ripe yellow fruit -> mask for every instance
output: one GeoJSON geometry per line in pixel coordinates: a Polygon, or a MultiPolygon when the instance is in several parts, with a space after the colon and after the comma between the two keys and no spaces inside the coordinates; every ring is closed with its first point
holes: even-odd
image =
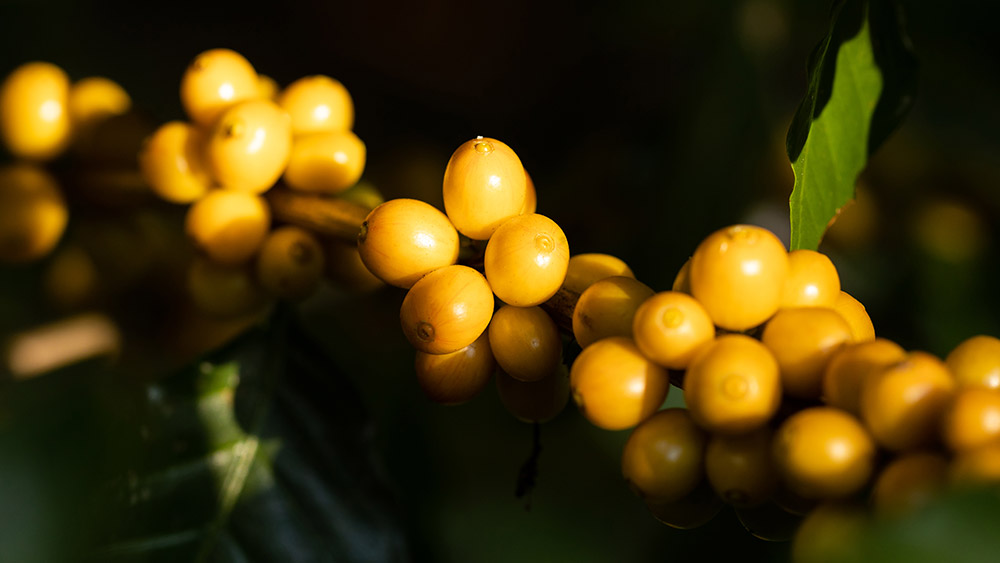
{"type": "Polygon", "coordinates": [[[590,285],[602,279],[613,276],[635,277],[632,271],[623,260],[612,255],[596,253],[586,253],[570,256],[563,287],[568,290],[581,295],[590,285]]]}
{"type": "Polygon", "coordinates": [[[474,342],[486,329],[491,319],[494,307],[493,294],[486,279],[477,270],[461,265],[452,265],[443,267],[429,273],[413,284],[403,301],[400,314],[401,323],[405,336],[417,350],[432,354],[444,354],[454,352],[474,342]]]}
{"type": "Polygon", "coordinates": [[[945,445],[955,452],[973,449],[995,441],[1000,441],[1000,389],[995,389],[976,386],[971,386],[958,390],[942,416],[942,435],[945,445]]]}
{"type": "Polygon", "coordinates": [[[727,503],[739,507],[748,507],[757,506],[768,500],[777,489],[778,481],[773,465],[771,453],[772,432],[767,426],[746,434],[732,435],[714,435],[709,439],[705,453],[705,470],[709,482],[718,495],[727,503]]]}
{"type": "Polygon", "coordinates": [[[916,511],[926,505],[944,490],[948,479],[948,460],[939,453],[918,451],[899,455],[888,464],[881,472],[873,485],[871,498],[875,513],[884,516],[900,516],[916,511]]]}
{"type": "Polygon", "coordinates": [[[687,410],[682,408],[671,408],[658,412],[641,423],[633,430],[625,444],[622,456],[622,473],[630,488],[642,499],[659,503],[676,502],[693,492],[704,476],[703,461],[707,438],[705,432],[695,424],[687,410]]]}
{"type": "Polygon", "coordinates": [[[269,232],[271,219],[269,207],[261,197],[251,193],[226,190],[212,190],[188,209],[185,222],[185,231],[198,248],[216,262],[233,265],[248,261],[258,250],[269,232]]]}
{"type": "Polygon", "coordinates": [[[535,213],[537,209],[537,194],[532,179],[529,174],[525,170],[526,190],[526,197],[520,213],[522,215],[535,213]]]}
{"type": "Polygon", "coordinates": [[[496,374],[496,385],[499,397],[506,410],[519,420],[528,423],[545,422],[554,418],[563,411],[569,399],[570,391],[569,374],[565,365],[561,363],[551,374],[539,380],[527,382],[512,377],[499,369],[496,374]]]}
{"type": "Polygon", "coordinates": [[[567,239],[561,228],[549,218],[538,214],[516,216],[497,228],[487,245],[484,257],[484,267],[485,275],[498,298],[508,304],[520,307],[528,307],[541,304],[553,296],[562,285],[566,275],[570,253],[567,239]]]}
{"type": "Polygon", "coordinates": [[[859,415],[861,387],[864,381],[874,373],[905,358],[906,354],[905,350],[894,342],[880,338],[870,341],[849,344],[839,349],[831,358],[823,375],[822,396],[827,405],[842,409],[855,415],[859,415]]]}
{"type": "Polygon", "coordinates": [[[781,424],[776,433],[773,444],[773,452],[775,464],[788,487],[794,492],[806,498],[831,499],[847,497],[859,491],[868,481],[872,474],[876,449],[875,443],[858,420],[845,412],[829,407],[811,407],[795,413],[781,424]]]}
{"type": "Polygon", "coordinates": [[[707,312],[695,299],[684,293],[671,291],[658,293],[643,302],[636,311],[633,320],[633,336],[639,349],[649,358],[665,368],[681,370],[687,367],[700,347],[712,341],[715,336],[715,328],[707,312]]]}
{"type": "Polygon", "coordinates": [[[50,253],[62,236],[68,220],[68,210],[60,189],[55,179],[42,169],[30,164],[14,164],[0,167],[0,262],[19,263],[38,259],[50,253]]]}
{"type": "Polygon", "coordinates": [[[66,73],[56,65],[43,62],[32,62],[21,65],[8,75],[0,86],[0,139],[14,157],[27,160],[44,161],[58,156],[67,146],[72,131],[67,106],[70,83],[66,73]]]}
{"type": "Polygon", "coordinates": [[[353,101],[348,91],[341,82],[327,76],[317,75],[301,78],[288,85],[278,96],[277,103],[291,115],[293,134],[302,135],[323,132],[349,131],[353,128],[355,114],[353,101]]]}
{"type": "Polygon", "coordinates": [[[193,122],[202,127],[210,127],[225,110],[243,101],[258,98],[259,92],[258,75],[249,61],[234,50],[220,48],[206,51],[194,58],[185,71],[181,80],[180,95],[182,104],[186,113],[193,122]]]}
{"type": "Polygon", "coordinates": [[[635,312],[643,302],[654,295],[653,289],[633,278],[620,276],[612,276],[594,283],[581,294],[573,311],[572,324],[574,336],[582,349],[601,339],[612,336],[632,337],[632,331],[635,312]]]}
{"type": "Polygon", "coordinates": [[[620,337],[611,337],[597,341],[583,350],[573,363],[570,374],[570,383],[574,400],[585,417],[598,427],[610,430],[622,430],[635,426],[655,413],[663,403],[669,391],[669,377],[666,370],[644,357],[631,339],[620,337]]]}
{"type": "Polygon", "coordinates": [[[495,311],[488,330],[491,349],[498,364],[510,376],[523,381],[536,381],[551,375],[560,363],[562,354],[562,341],[556,324],[546,312],[538,307],[517,307],[506,305],[495,311]]]}
{"type": "Polygon", "coordinates": [[[446,167],[443,183],[443,194],[445,211],[460,233],[476,240],[487,240],[505,221],[520,214],[527,196],[525,172],[521,161],[511,148],[496,139],[478,137],[464,143],[453,153],[446,167]]]}
{"type": "Polygon", "coordinates": [[[706,309],[717,326],[731,331],[741,331],[761,325],[778,310],[788,269],[788,254],[780,240],[768,230],[750,225],[735,225],[714,232],[700,243],[691,259],[690,281],[692,294],[706,309]]]}
{"type": "Polygon", "coordinates": [[[851,334],[847,323],[835,310],[819,307],[782,308],[765,325],[761,338],[762,343],[770,349],[779,365],[784,392],[790,396],[806,399],[818,398],[821,392],[823,375],[831,356],[850,340],[851,334]]]}
{"type": "Polygon", "coordinates": [[[976,335],[962,342],[951,351],[946,358],[946,363],[960,386],[978,385],[996,389],[1000,389],[1000,340],[995,337],[986,335],[976,335]]]}
{"type": "Polygon", "coordinates": [[[689,295],[692,293],[690,281],[691,258],[688,258],[677,273],[672,284],[672,291],[684,293],[689,295]]]}
{"type": "Polygon", "coordinates": [[[291,188],[302,191],[332,194],[343,192],[358,182],[363,172],[366,162],[366,146],[352,131],[345,131],[319,132],[295,138],[284,175],[285,183],[291,188]]]}
{"type": "Polygon", "coordinates": [[[781,307],[832,307],[841,290],[841,286],[838,272],[829,257],[816,251],[805,249],[799,249],[788,253],[788,273],[782,290],[781,307]]]}
{"type": "Polygon", "coordinates": [[[271,188],[283,173],[290,157],[292,140],[290,122],[287,114],[272,102],[260,98],[235,104],[223,112],[209,132],[205,156],[206,165],[215,181],[224,188],[255,193],[261,193],[271,188]]]}
{"type": "Polygon", "coordinates": [[[295,300],[307,298],[316,291],[323,273],[325,256],[320,244],[314,235],[299,227],[289,225],[272,230],[264,240],[257,256],[256,265],[257,278],[261,286],[276,297],[295,300]]]}
{"type": "Polygon", "coordinates": [[[487,335],[485,332],[471,344],[453,353],[436,355],[417,351],[415,357],[415,369],[419,386],[428,398],[437,403],[448,405],[456,405],[469,401],[483,390],[496,369],[496,364],[492,354],[487,335]]]}
{"type": "Polygon", "coordinates": [[[78,138],[85,136],[99,123],[111,117],[125,114],[131,107],[131,98],[122,86],[108,78],[100,77],[88,77],[71,84],[68,94],[67,107],[71,123],[74,130],[73,135],[78,138]]]}
{"type": "Polygon", "coordinates": [[[781,382],[778,365],[772,353],[760,342],[747,336],[738,334],[728,334],[720,336],[700,350],[689,365],[684,381],[685,399],[694,419],[704,428],[714,433],[735,434],[750,432],[766,424],[776,412],[781,400],[781,382]]]}
{"type": "Polygon", "coordinates": [[[873,324],[865,308],[859,301],[844,291],[841,290],[832,307],[836,311],[846,320],[851,330],[852,338],[852,342],[868,342],[874,340],[876,337],[873,324]]]}
{"type": "Polygon", "coordinates": [[[268,303],[267,295],[257,283],[249,269],[245,265],[227,266],[199,256],[192,261],[188,271],[187,284],[188,291],[193,303],[202,311],[211,315],[222,317],[232,317],[258,311],[268,303]]]}
{"type": "Polygon", "coordinates": [[[205,139],[202,132],[186,122],[173,121],[160,126],[144,143],[139,155],[139,166],[143,177],[154,193],[168,201],[181,204],[192,203],[205,195],[211,186],[211,181],[203,159],[205,139]]]}
{"type": "Polygon", "coordinates": [[[258,74],[258,93],[257,97],[268,100],[276,101],[280,88],[277,82],[271,77],[266,75],[258,74]]]}
{"type": "Polygon", "coordinates": [[[954,457],[948,470],[950,483],[963,487],[981,487],[985,485],[995,485],[1000,484],[1000,442],[995,441],[986,445],[960,452],[954,457]]]}
{"type": "Polygon", "coordinates": [[[435,207],[419,200],[402,198],[387,201],[370,212],[362,226],[357,245],[362,260],[369,271],[388,284],[408,289],[419,279],[428,273],[442,267],[454,264],[458,259],[460,243],[458,233],[445,215],[435,207]]]}

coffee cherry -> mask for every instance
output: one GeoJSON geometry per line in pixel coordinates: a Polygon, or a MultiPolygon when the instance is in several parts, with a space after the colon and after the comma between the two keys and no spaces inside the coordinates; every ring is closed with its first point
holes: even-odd
{"type": "Polygon", "coordinates": [[[836,561],[845,561],[858,560],[851,552],[859,543],[869,524],[868,514],[861,506],[837,502],[830,502],[821,505],[807,514],[800,524],[793,538],[791,547],[792,561],[799,563],[830,563],[836,561]]]}
{"type": "Polygon", "coordinates": [[[676,529],[687,530],[694,529],[709,523],[722,509],[725,505],[703,480],[700,485],[691,493],[679,500],[665,503],[651,500],[647,501],[646,505],[652,516],[661,523],[676,529]]]}
{"type": "Polygon", "coordinates": [[[315,133],[295,138],[284,175],[285,183],[291,188],[302,191],[331,194],[339,193],[356,184],[362,175],[366,161],[366,148],[363,142],[352,132],[348,130],[315,133]]]}
{"type": "Polygon", "coordinates": [[[571,256],[569,260],[563,287],[575,293],[580,294],[597,281],[613,276],[635,277],[632,271],[623,260],[612,255],[596,253],[585,253],[571,256]]]}
{"type": "Polygon", "coordinates": [[[995,389],[975,386],[959,389],[945,410],[942,417],[942,435],[945,445],[955,452],[977,448],[995,441],[1000,441],[1000,389],[995,389]]]}
{"type": "Polygon", "coordinates": [[[456,262],[459,254],[459,234],[445,215],[433,206],[418,200],[401,198],[387,201],[370,212],[362,226],[357,245],[362,260],[370,271],[380,279],[391,285],[407,289],[427,273],[456,262]]]}
{"type": "Polygon", "coordinates": [[[184,204],[193,202],[204,196],[210,188],[211,181],[203,159],[205,138],[202,132],[188,123],[173,120],[161,126],[145,142],[139,155],[139,167],[145,181],[158,196],[170,202],[184,204]]]}
{"type": "Polygon", "coordinates": [[[332,283],[349,291],[360,293],[372,292],[386,285],[383,281],[370,272],[361,259],[357,245],[337,239],[330,238],[321,242],[325,253],[325,275],[332,283]]]}
{"type": "Polygon", "coordinates": [[[68,210],[60,189],[55,179],[42,169],[30,164],[13,164],[0,167],[0,262],[21,263],[36,260],[50,253],[62,237],[68,220],[68,210]]]}
{"type": "Polygon", "coordinates": [[[852,416],[840,410],[828,407],[811,407],[795,413],[781,424],[776,432],[773,444],[774,462],[788,487],[794,492],[806,498],[831,499],[847,497],[859,491],[868,481],[872,473],[876,448],[875,443],[860,422],[852,416]]]}
{"type": "Polygon", "coordinates": [[[495,139],[478,137],[463,144],[454,152],[446,167],[443,184],[443,194],[446,213],[460,233],[476,240],[487,240],[507,220],[518,215],[524,207],[527,189],[524,169],[519,158],[509,146],[495,139]]]}
{"type": "Polygon", "coordinates": [[[881,471],[873,486],[871,500],[876,513],[883,516],[901,516],[915,511],[925,506],[943,491],[947,483],[948,461],[942,454],[918,451],[903,454],[895,458],[881,471]]]}
{"type": "Polygon", "coordinates": [[[704,473],[703,460],[707,438],[706,433],[695,424],[687,410],[682,408],[670,408],[656,413],[641,423],[633,430],[625,444],[622,456],[622,473],[630,488],[642,499],[659,503],[676,502],[690,494],[702,480],[704,473]]]}
{"type": "Polygon", "coordinates": [[[385,202],[385,198],[378,188],[369,182],[362,180],[345,190],[337,194],[337,198],[357,204],[370,210],[375,208],[385,202]]]}
{"type": "Polygon", "coordinates": [[[538,214],[516,216],[510,219],[497,228],[487,245],[484,257],[485,275],[498,298],[508,304],[520,307],[528,307],[541,304],[553,296],[561,287],[565,277],[569,259],[569,246],[565,235],[560,227],[549,218],[538,214]]]}
{"type": "Polygon", "coordinates": [[[269,208],[261,197],[250,193],[225,190],[213,190],[188,208],[185,224],[185,230],[197,247],[215,261],[224,264],[239,264],[247,261],[257,252],[269,232],[271,216],[269,208]]]}
{"type": "Polygon", "coordinates": [[[880,338],[871,341],[847,344],[832,355],[823,374],[822,397],[829,406],[840,408],[856,416],[860,416],[860,393],[863,382],[877,371],[906,358],[906,351],[894,342],[880,338]]]}
{"type": "Polygon", "coordinates": [[[527,382],[512,377],[499,369],[496,374],[496,385],[499,397],[506,410],[519,420],[528,423],[539,423],[549,421],[563,411],[568,401],[570,393],[569,375],[565,364],[560,364],[551,374],[539,380],[527,382]]]}
{"type": "Polygon", "coordinates": [[[271,188],[282,174],[288,162],[291,151],[291,130],[288,115],[271,101],[256,99],[239,103],[230,107],[223,112],[209,132],[205,161],[212,176],[218,184],[229,189],[254,193],[261,193],[271,188]]]}
{"type": "Polygon", "coordinates": [[[71,126],[67,109],[69,80],[65,72],[56,65],[43,62],[31,62],[20,66],[8,75],[0,86],[0,139],[14,157],[27,160],[44,161],[58,156],[65,148],[70,138],[71,126]]]}
{"type": "Polygon", "coordinates": [[[427,397],[434,402],[446,405],[457,405],[468,401],[480,393],[488,383],[496,368],[495,364],[486,332],[467,346],[455,352],[437,355],[417,351],[415,358],[415,369],[419,386],[427,397]]]}
{"type": "Polygon", "coordinates": [[[693,417],[702,427],[714,433],[739,434],[752,431],[766,424],[776,412],[781,400],[781,382],[778,365],[772,353],[760,342],[745,335],[725,334],[701,348],[688,367],[684,381],[685,399],[693,417]]]}
{"type": "Polygon", "coordinates": [[[232,266],[218,263],[200,256],[194,259],[188,270],[187,289],[194,304],[202,311],[215,316],[228,317],[242,315],[261,310],[268,302],[267,295],[257,283],[249,269],[243,265],[232,266]]]}
{"type": "Polygon", "coordinates": [[[635,312],[643,302],[654,295],[653,290],[644,284],[630,277],[612,276],[594,283],[581,294],[573,311],[572,324],[574,336],[582,349],[601,339],[612,336],[621,336],[631,338],[635,312]]]}
{"type": "Polygon", "coordinates": [[[500,367],[510,376],[523,381],[536,381],[550,375],[561,362],[562,343],[557,325],[546,312],[538,307],[523,308],[506,305],[495,311],[488,330],[491,349],[500,367]]]}
{"type": "Polygon", "coordinates": [[[781,307],[832,307],[841,290],[839,275],[831,260],[825,255],[812,250],[802,249],[789,252],[788,257],[788,273],[782,290],[781,307]]]}
{"type": "Polygon", "coordinates": [[[690,278],[691,258],[688,258],[676,275],[672,284],[672,291],[688,294],[692,293],[690,282],[690,278]]]}
{"type": "Polygon", "coordinates": [[[960,386],[978,385],[993,388],[1000,389],[1000,339],[986,335],[976,335],[962,342],[951,351],[946,358],[946,363],[960,386]]]}
{"type": "Polygon", "coordinates": [[[258,74],[258,92],[257,97],[267,100],[276,101],[280,88],[277,82],[271,77],[266,75],[258,74]]]}
{"type": "Polygon", "coordinates": [[[622,430],[635,426],[656,412],[665,400],[669,390],[669,377],[667,371],[644,357],[631,339],[620,337],[610,337],[598,341],[584,349],[572,364],[570,375],[570,382],[574,400],[585,417],[597,426],[609,430],[622,430]]]}
{"type": "Polygon", "coordinates": [[[537,194],[532,180],[529,174],[525,170],[526,190],[526,195],[525,200],[520,212],[520,215],[532,214],[536,212],[537,208],[537,194]]]}
{"type": "Polygon", "coordinates": [[[686,369],[691,360],[700,347],[713,340],[715,336],[715,328],[707,313],[699,303],[687,294],[672,291],[658,293],[644,301],[638,308],[633,319],[633,336],[639,349],[649,358],[663,367],[679,370],[686,369]]]}
{"type": "Polygon", "coordinates": [[[777,488],[778,482],[774,469],[771,454],[772,431],[768,428],[763,427],[746,434],[734,435],[714,435],[709,439],[705,454],[705,469],[708,480],[714,490],[726,503],[739,507],[750,507],[762,504],[770,498],[777,488]]]}
{"type": "Polygon", "coordinates": [[[995,441],[986,445],[960,452],[954,457],[948,470],[948,479],[951,484],[960,487],[981,487],[985,485],[994,486],[1000,484],[1000,441],[995,441]]]}
{"type": "Polygon", "coordinates": [[[78,139],[82,136],[86,136],[101,122],[112,117],[125,114],[131,107],[131,98],[122,86],[108,78],[100,77],[88,77],[71,84],[68,93],[67,108],[71,124],[74,130],[73,135],[78,139]]]}
{"type": "Polygon", "coordinates": [[[417,350],[432,354],[444,354],[454,352],[474,342],[486,329],[492,316],[494,305],[493,294],[485,278],[477,271],[467,266],[452,265],[440,268],[429,273],[416,282],[407,293],[402,304],[400,318],[405,336],[417,350]]]}
{"type": "Polygon", "coordinates": [[[850,328],[852,336],[852,342],[866,342],[874,340],[876,337],[874,327],[870,318],[864,306],[860,302],[844,291],[841,291],[831,307],[846,320],[850,328]]]}
{"type": "Polygon", "coordinates": [[[54,253],[48,263],[42,282],[47,300],[59,310],[76,310],[93,303],[101,291],[101,276],[93,258],[83,247],[76,245],[66,245],[54,253]]]}
{"type": "Polygon", "coordinates": [[[816,307],[798,307],[779,310],[765,325],[761,338],[762,343],[770,349],[779,365],[784,392],[790,396],[806,399],[814,399],[820,397],[823,375],[830,357],[851,339],[850,328],[845,320],[832,309],[816,307]]]}
{"type": "Polygon", "coordinates": [[[277,98],[277,102],[291,117],[293,134],[302,135],[323,132],[340,132],[352,130],[354,122],[354,103],[348,91],[339,81],[327,76],[318,75],[301,78],[288,85],[277,98]]]}
{"type": "Polygon", "coordinates": [[[715,232],[700,243],[691,259],[690,282],[693,296],[704,306],[717,326],[732,331],[747,330],[763,323],[776,312],[781,302],[781,297],[788,269],[788,254],[780,240],[771,232],[759,227],[747,225],[735,225],[715,232]]]}
{"type": "Polygon", "coordinates": [[[272,231],[264,240],[257,256],[256,267],[257,278],[261,286],[273,295],[285,299],[297,300],[307,298],[316,291],[324,270],[324,254],[316,237],[304,229],[294,226],[283,226],[272,231]]]}
{"type": "Polygon", "coordinates": [[[212,49],[199,54],[186,69],[181,79],[180,96],[185,111],[191,120],[201,127],[210,127],[225,110],[243,101],[257,98],[259,94],[258,75],[248,60],[238,53],[229,49],[212,49]]]}

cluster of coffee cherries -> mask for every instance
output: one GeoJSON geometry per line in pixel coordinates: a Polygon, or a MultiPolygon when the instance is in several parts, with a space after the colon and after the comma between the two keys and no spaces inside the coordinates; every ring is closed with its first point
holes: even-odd
{"type": "Polygon", "coordinates": [[[353,133],[354,107],[349,91],[337,80],[323,75],[303,77],[280,89],[273,79],[259,74],[246,58],[231,49],[211,49],[196,56],[182,75],[179,98],[190,121],[171,121],[160,126],[146,141],[139,155],[140,170],[151,189],[166,201],[189,205],[184,229],[200,253],[188,270],[188,288],[194,303],[205,311],[220,315],[231,315],[252,310],[275,298],[298,300],[313,294],[323,276],[326,251],[323,242],[312,231],[289,223],[272,229],[272,205],[266,197],[280,183],[278,190],[319,197],[339,195],[358,185],[366,160],[366,145],[353,133]]]}

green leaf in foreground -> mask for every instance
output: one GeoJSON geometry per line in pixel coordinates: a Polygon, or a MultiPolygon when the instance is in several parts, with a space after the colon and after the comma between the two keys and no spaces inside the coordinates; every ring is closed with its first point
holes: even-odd
{"type": "Polygon", "coordinates": [[[824,232],[841,207],[854,197],[855,184],[869,157],[903,118],[911,105],[915,88],[915,62],[902,28],[899,10],[890,0],[839,0],[833,7],[830,31],[814,50],[809,59],[807,92],[794,117],[787,138],[787,149],[796,180],[790,200],[791,249],[816,249],[824,232]]]}

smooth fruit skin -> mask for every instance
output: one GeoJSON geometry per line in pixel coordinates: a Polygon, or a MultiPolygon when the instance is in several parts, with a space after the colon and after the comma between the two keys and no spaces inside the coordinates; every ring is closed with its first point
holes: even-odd
{"type": "Polygon", "coordinates": [[[738,334],[721,335],[699,351],[689,366],[684,379],[685,399],[694,419],[704,428],[714,433],[737,434],[749,432],[763,426],[776,412],[780,403],[782,392],[778,365],[772,353],[760,342],[747,336],[738,334]]]}
{"type": "Polygon", "coordinates": [[[960,452],[954,457],[948,470],[948,479],[952,485],[960,487],[981,487],[985,485],[995,485],[1000,484],[1000,442],[995,441],[986,445],[960,452]]]}
{"type": "Polygon", "coordinates": [[[768,230],[750,225],[735,225],[716,231],[700,243],[691,259],[690,281],[692,294],[706,308],[716,325],[727,330],[738,331],[746,330],[762,324],[778,310],[788,268],[788,254],[780,240],[768,230]]]}
{"type": "Polygon", "coordinates": [[[857,492],[867,483],[873,471],[876,446],[870,435],[856,418],[842,411],[829,407],[812,407],[797,412],[783,422],[776,432],[773,444],[774,462],[789,489],[805,498],[824,499],[844,498],[857,492]]]}
{"type": "Polygon", "coordinates": [[[221,264],[199,256],[192,261],[188,271],[187,288],[192,301],[200,310],[213,316],[230,317],[241,315],[260,310],[268,302],[266,293],[257,283],[249,269],[242,265],[233,266],[221,264]]]}
{"type": "Polygon", "coordinates": [[[663,403],[669,391],[669,377],[667,371],[644,357],[631,339],[622,337],[610,337],[598,341],[584,349],[572,364],[570,375],[570,382],[574,400],[586,418],[598,427],[610,430],[621,430],[633,427],[655,413],[663,403]]]}
{"type": "Polygon", "coordinates": [[[416,351],[414,364],[418,384],[429,400],[446,405],[456,405],[469,401],[483,390],[497,367],[485,332],[471,344],[453,353],[437,355],[416,351]]]}
{"type": "Polygon", "coordinates": [[[947,458],[939,453],[918,451],[899,455],[884,468],[876,479],[872,489],[871,502],[876,513],[882,516],[901,516],[915,511],[925,506],[943,491],[947,485],[949,464],[947,458]]]}
{"type": "Polygon", "coordinates": [[[531,176],[525,170],[526,190],[526,195],[525,200],[520,212],[520,215],[531,214],[536,212],[537,208],[537,193],[531,176]]]}
{"type": "Polygon", "coordinates": [[[280,88],[276,80],[271,77],[266,75],[258,74],[258,93],[257,97],[273,101],[276,101],[280,90],[280,88]]]}
{"type": "Polygon", "coordinates": [[[229,49],[212,49],[199,54],[189,65],[181,78],[180,97],[185,111],[192,121],[202,127],[210,127],[225,110],[243,101],[259,97],[258,75],[249,61],[237,52],[229,49]]]}
{"type": "Polygon", "coordinates": [[[257,255],[256,268],[257,278],[261,286],[273,295],[284,299],[299,300],[310,296],[317,290],[324,271],[325,255],[317,238],[308,231],[296,226],[286,225],[273,230],[265,238],[257,255]]]}
{"type": "Polygon", "coordinates": [[[788,253],[788,273],[782,290],[781,307],[832,307],[840,293],[841,287],[839,275],[831,260],[825,255],[815,251],[806,249],[799,249],[788,253]]]}
{"type": "Polygon", "coordinates": [[[613,276],[622,276],[635,278],[634,274],[627,264],[619,258],[608,254],[594,253],[575,254],[570,257],[565,278],[563,284],[564,288],[580,295],[592,284],[602,279],[613,276]]]}
{"type": "Polygon", "coordinates": [[[678,271],[672,283],[671,290],[691,295],[692,292],[690,282],[691,258],[689,257],[678,271]]]}
{"type": "Polygon", "coordinates": [[[496,296],[506,303],[520,307],[528,307],[541,304],[553,296],[562,285],[566,275],[570,252],[565,234],[553,220],[538,214],[515,216],[497,229],[487,244],[484,257],[484,272],[496,296]]]}
{"type": "Polygon", "coordinates": [[[71,127],[67,106],[70,84],[66,73],[56,65],[43,62],[30,62],[22,65],[9,74],[0,86],[0,139],[14,157],[27,160],[44,161],[58,156],[66,147],[70,139],[71,127]]]}
{"type": "Polygon", "coordinates": [[[349,131],[353,127],[355,115],[353,101],[348,91],[341,82],[325,75],[316,75],[301,78],[288,85],[278,96],[277,103],[291,115],[293,134],[304,135],[321,132],[349,131]]]}
{"type": "Polygon", "coordinates": [[[832,307],[837,312],[846,320],[850,328],[853,342],[867,342],[875,340],[876,336],[873,324],[863,304],[859,301],[844,291],[841,290],[832,307]]]}
{"type": "Polygon", "coordinates": [[[714,435],[709,439],[705,453],[705,471],[709,482],[718,495],[729,504],[739,507],[748,507],[757,506],[768,500],[777,488],[778,483],[771,455],[772,432],[767,426],[749,433],[737,435],[714,435]]]}
{"type": "Polygon", "coordinates": [[[946,363],[960,386],[978,385],[996,389],[1000,389],[1000,339],[987,335],[976,335],[962,342],[951,351],[946,358],[946,363]]]}
{"type": "Polygon", "coordinates": [[[370,212],[362,225],[357,244],[361,258],[368,270],[385,283],[407,289],[426,274],[439,268],[455,264],[458,258],[460,245],[458,233],[445,215],[430,204],[414,199],[401,198],[387,201],[370,212]]]}
{"type": "Polygon", "coordinates": [[[239,103],[226,110],[211,129],[208,137],[205,160],[208,168],[216,182],[224,188],[255,193],[261,193],[271,188],[283,173],[290,157],[292,142],[289,116],[271,101],[257,99],[239,103]]]}
{"type": "Polygon", "coordinates": [[[995,441],[1000,441],[1000,390],[976,386],[960,388],[944,412],[942,419],[942,437],[945,445],[955,452],[974,449],[995,441]]]}
{"type": "Polygon", "coordinates": [[[491,348],[498,364],[510,376],[523,381],[537,381],[550,375],[560,363],[562,354],[562,342],[557,325],[545,311],[538,307],[523,308],[506,305],[495,311],[487,332],[489,337],[491,348]]]}
{"type": "Polygon", "coordinates": [[[520,214],[526,198],[526,181],[524,168],[515,152],[507,145],[495,139],[478,137],[464,143],[453,153],[446,167],[443,183],[443,194],[445,211],[460,233],[476,240],[488,240],[505,221],[520,214]]]}
{"type": "Polygon", "coordinates": [[[477,270],[461,265],[453,265],[440,268],[424,276],[412,286],[405,297],[401,307],[400,318],[404,334],[417,350],[432,354],[444,354],[454,352],[474,342],[488,327],[494,308],[493,294],[486,279],[477,270]]]}
{"type": "Polygon", "coordinates": [[[224,264],[236,265],[248,261],[258,250],[269,232],[271,219],[269,207],[261,197],[250,193],[225,190],[212,190],[188,209],[185,221],[185,231],[197,247],[215,261],[224,264]]]}
{"type": "Polygon", "coordinates": [[[822,390],[822,398],[830,406],[836,407],[856,415],[860,413],[860,393],[863,382],[874,373],[906,358],[906,352],[902,347],[890,340],[879,338],[871,341],[849,344],[839,349],[831,358],[823,375],[822,390]]]}
{"type": "Polygon", "coordinates": [[[846,321],[834,310],[820,307],[797,307],[779,310],[765,325],[761,338],[762,343],[770,349],[778,363],[781,372],[782,388],[787,395],[805,399],[815,399],[821,395],[823,375],[831,356],[851,339],[850,329],[846,321]]]}
{"type": "Polygon", "coordinates": [[[644,284],[633,278],[621,276],[612,276],[594,283],[581,294],[573,311],[572,324],[574,336],[580,346],[584,348],[601,339],[613,336],[619,336],[631,338],[635,313],[641,304],[654,295],[654,291],[644,284]]]}
{"type": "Polygon", "coordinates": [[[671,408],[658,412],[638,425],[632,432],[625,444],[622,456],[622,474],[631,489],[642,499],[659,503],[676,502],[693,492],[702,479],[704,472],[703,461],[707,439],[706,433],[693,422],[686,408],[671,408]]]}
{"type": "Polygon", "coordinates": [[[79,137],[95,127],[100,122],[111,117],[124,114],[129,111],[132,105],[130,97],[125,89],[116,82],[104,77],[87,77],[71,84],[68,94],[67,106],[74,137],[79,137]]]}
{"type": "Polygon", "coordinates": [[[687,294],[670,291],[658,293],[644,301],[635,312],[632,330],[637,346],[646,356],[663,367],[679,370],[686,369],[692,359],[700,348],[715,338],[715,328],[708,314],[698,302],[687,294]]]}
{"type": "Polygon", "coordinates": [[[366,165],[366,146],[351,130],[315,133],[295,138],[284,174],[285,183],[292,189],[308,192],[330,194],[341,193],[357,183],[360,179],[366,165]]]}
{"type": "Polygon", "coordinates": [[[496,386],[501,402],[507,411],[520,421],[528,423],[542,423],[554,418],[563,411],[569,399],[570,391],[569,374],[565,365],[561,363],[551,374],[539,380],[528,382],[513,378],[502,370],[496,372],[496,386]]]}
{"type": "Polygon", "coordinates": [[[30,164],[13,164],[0,167],[0,262],[21,263],[37,260],[50,253],[62,237],[69,218],[68,209],[56,180],[44,170],[30,164]]]}
{"type": "Polygon", "coordinates": [[[371,292],[386,286],[383,281],[370,272],[361,259],[357,245],[334,238],[329,238],[322,241],[325,253],[325,276],[335,285],[355,293],[366,293],[371,292]]]}
{"type": "Polygon", "coordinates": [[[173,121],[162,125],[144,142],[139,157],[139,167],[144,179],[154,193],[165,200],[180,204],[192,203],[205,195],[208,191],[212,182],[204,163],[203,154],[205,139],[202,132],[186,122],[173,121]]]}
{"type": "Polygon", "coordinates": [[[862,384],[860,399],[861,418],[879,445],[893,451],[901,451],[932,444],[938,440],[941,417],[955,390],[956,384],[944,362],[928,353],[918,351],[911,353],[903,360],[882,369],[868,377],[862,384]]]}

